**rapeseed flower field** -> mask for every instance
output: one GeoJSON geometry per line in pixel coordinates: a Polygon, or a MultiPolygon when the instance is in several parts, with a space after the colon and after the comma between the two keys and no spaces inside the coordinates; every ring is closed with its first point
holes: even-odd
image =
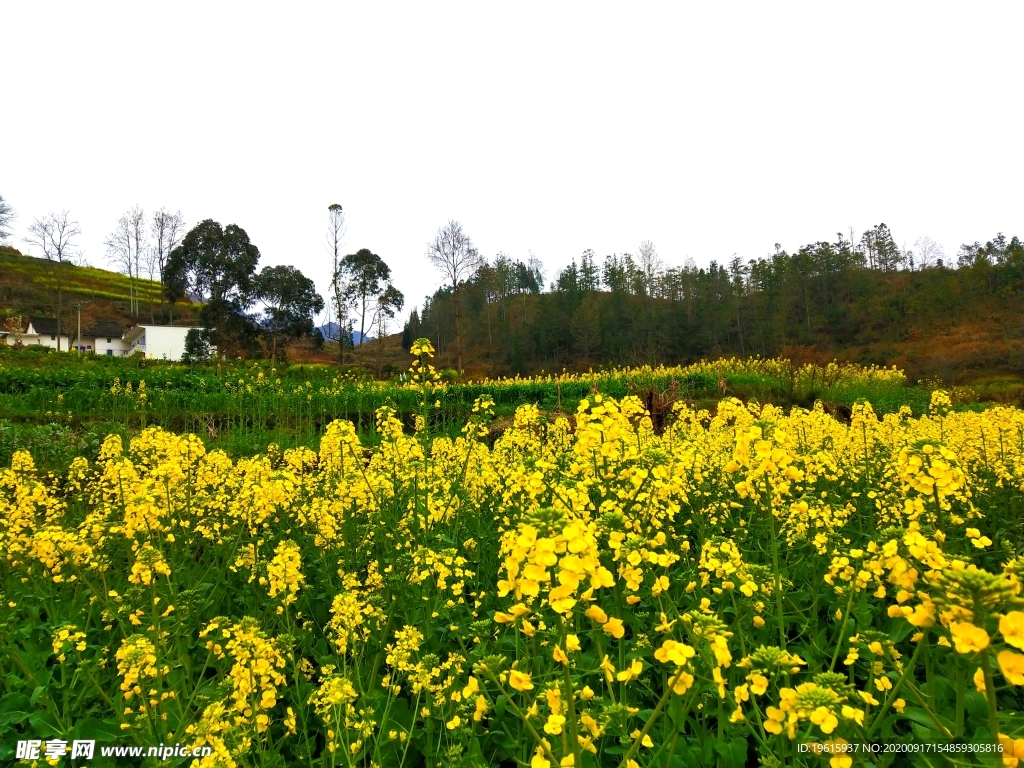
{"type": "Polygon", "coordinates": [[[1024,594],[1024,412],[1008,406],[961,413],[937,390],[928,413],[915,417],[908,408],[879,418],[868,402],[857,403],[847,424],[823,411],[722,400],[713,413],[677,403],[664,428],[656,430],[640,399],[591,395],[570,415],[550,416],[526,404],[497,439],[490,432],[494,401],[481,395],[459,437],[430,434],[437,384],[428,341],[418,341],[409,381],[421,410],[410,425],[385,406],[375,414],[380,445],[365,449],[350,421],[333,421],[315,450],[297,448],[233,460],[197,438],[150,426],[129,440],[108,436],[95,463],[80,457],[60,476],[37,470],[28,453],[18,451],[0,477],[0,759],[13,760],[13,741],[28,738],[95,738],[113,743],[209,745],[213,752],[195,766],[684,766],[1017,765],[1024,757],[1024,594]]]}

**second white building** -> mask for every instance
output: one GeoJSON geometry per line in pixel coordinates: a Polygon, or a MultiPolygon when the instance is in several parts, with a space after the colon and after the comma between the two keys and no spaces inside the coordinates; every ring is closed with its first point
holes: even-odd
{"type": "Polygon", "coordinates": [[[186,336],[193,327],[140,324],[127,331],[122,337],[127,349],[126,354],[133,354],[137,351],[143,352],[147,358],[179,361],[184,353],[186,336]]]}

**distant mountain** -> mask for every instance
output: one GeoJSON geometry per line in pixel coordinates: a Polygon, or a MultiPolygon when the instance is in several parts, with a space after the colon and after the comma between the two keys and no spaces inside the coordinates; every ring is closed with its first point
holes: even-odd
{"type": "MultiPolygon", "coordinates": [[[[341,327],[336,323],[332,321],[320,326],[320,330],[325,340],[338,341],[341,331],[341,327]]],[[[354,346],[359,346],[360,344],[370,342],[375,338],[365,334],[360,342],[360,331],[352,331],[352,342],[354,346]]]]}
{"type": "Polygon", "coordinates": [[[337,341],[338,333],[339,326],[332,321],[321,325],[319,329],[325,340],[337,341]]]}

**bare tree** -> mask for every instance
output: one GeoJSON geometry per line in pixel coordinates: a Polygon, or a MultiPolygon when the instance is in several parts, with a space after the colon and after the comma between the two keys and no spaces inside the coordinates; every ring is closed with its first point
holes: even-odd
{"type": "Polygon", "coordinates": [[[902,263],[909,265],[909,271],[914,272],[916,264],[915,259],[915,252],[907,247],[906,241],[904,241],[900,251],[902,263]]]}
{"type": "Polygon", "coordinates": [[[16,217],[16,210],[0,195],[0,242],[4,241],[12,235],[11,228],[16,217]]]}
{"type": "MultiPolygon", "coordinates": [[[[161,267],[158,248],[154,245],[150,245],[143,251],[143,265],[147,279],[151,282],[159,281],[161,287],[160,289],[159,304],[162,309],[164,299],[162,285],[162,269],[161,267]]],[[[156,319],[155,304],[150,300],[150,320],[155,323],[156,319]]],[[[161,310],[161,318],[164,316],[161,310]]]]}
{"type": "Polygon", "coordinates": [[[140,292],[141,270],[143,253],[149,250],[145,221],[145,215],[143,209],[137,205],[127,213],[130,217],[131,231],[131,238],[133,249],[133,263],[136,285],[134,300],[135,304],[134,313],[136,317],[140,314],[140,292]]]}
{"type": "Polygon", "coordinates": [[[428,244],[426,255],[428,259],[442,274],[447,282],[451,284],[453,291],[454,316],[457,353],[457,367],[461,372],[463,365],[463,354],[461,330],[461,312],[459,298],[459,289],[481,264],[482,258],[459,222],[450,219],[447,225],[439,229],[433,241],[428,244]]]}
{"type": "Polygon", "coordinates": [[[656,292],[657,279],[663,269],[663,263],[657,252],[656,248],[653,242],[649,240],[645,240],[640,243],[638,254],[639,265],[644,279],[645,288],[648,295],[653,297],[656,292]]]}
{"type": "Polygon", "coordinates": [[[145,215],[142,208],[136,205],[120,217],[114,229],[105,240],[108,258],[126,273],[129,279],[129,301],[131,314],[139,316],[139,289],[138,284],[141,269],[142,253],[147,248],[145,228],[145,215]]]}
{"type": "Polygon", "coordinates": [[[114,231],[108,234],[104,242],[107,250],[106,254],[109,261],[118,269],[126,274],[129,279],[129,294],[130,312],[133,305],[134,289],[132,275],[131,227],[127,213],[118,220],[114,231]]]}
{"type": "Polygon", "coordinates": [[[341,253],[346,229],[343,209],[340,204],[333,204],[328,207],[327,249],[331,256],[331,263],[332,269],[329,296],[330,303],[334,308],[337,318],[338,339],[339,347],[339,362],[343,363],[346,346],[342,341],[341,336],[346,325],[348,309],[341,261],[342,257],[341,253]]]}
{"type": "MultiPolygon", "coordinates": [[[[13,234],[11,228],[16,217],[16,212],[13,207],[0,196],[0,244],[13,234]]],[[[0,299],[2,299],[2,282],[0,282],[0,299]]]]}
{"type": "Polygon", "coordinates": [[[155,246],[151,245],[144,251],[142,263],[148,280],[153,281],[158,280],[160,271],[158,255],[158,250],[155,246]]]}
{"type": "Polygon", "coordinates": [[[31,245],[39,247],[45,259],[50,262],[51,270],[54,274],[57,291],[57,306],[56,310],[57,328],[57,348],[59,352],[62,329],[64,274],[66,266],[73,265],[79,257],[74,240],[82,234],[79,224],[71,219],[68,210],[58,213],[51,213],[35,220],[29,228],[29,235],[27,242],[31,245]]]}
{"type": "Polygon", "coordinates": [[[9,333],[9,338],[13,340],[11,344],[16,347],[21,347],[25,329],[25,321],[23,317],[19,316],[9,316],[3,320],[2,328],[9,333]]]}
{"type": "Polygon", "coordinates": [[[543,292],[544,288],[545,267],[541,259],[534,254],[531,249],[527,261],[527,270],[532,277],[538,288],[538,292],[543,292]]]}
{"type": "Polygon", "coordinates": [[[147,251],[147,267],[151,281],[157,274],[160,284],[160,303],[162,308],[164,297],[163,272],[171,251],[179,244],[185,231],[185,224],[184,219],[180,211],[172,213],[162,207],[154,213],[151,221],[150,232],[153,239],[153,246],[147,251]]]}
{"type": "Polygon", "coordinates": [[[940,260],[944,258],[944,251],[941,245],[937,243],[928,236],[924,236],[915,241],[917,265],[921,270],[935,265],[940,260]]]}

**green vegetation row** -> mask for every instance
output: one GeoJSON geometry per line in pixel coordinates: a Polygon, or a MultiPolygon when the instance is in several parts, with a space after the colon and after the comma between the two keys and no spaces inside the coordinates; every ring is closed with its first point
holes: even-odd
{"type": "MultiPolygon", "coordinates": [[[[266,363],[237,362],[195,367],[148,360],[71,356],[25,350],[3,350],[0,358],[0,462],[9,460],[15,450],[28,449],[40,467],[65,468],[77,454],[95,455],[104,434],[130,435],[147,426],[158,426],[181,433],[193,433],[235,457],[255,454],[274,442],[282,448],[316,445],[326,425],[338,418],[352,421],[366,444],[377,442],[374,414],[381,406],[391,406],[409,427],[420,410],[419,392],[407,386],[403,375],[390,382],[374,381],[362,370],[325,365],[293,365],[276,368],[266,363]]],[[[681,368],[647,368],[598,371],[586,374],[468,382],[446,381],[454,372],[444,372],[432,396],[431,428],[441,434],[456,434],[466,422],[478,397],[488,395],[495,403],[499,429],[522,404],[534,404],[548,414],[573,413],[581,400],[594,392],[618,398],[639,395],[660,426],[669,418],[672,404],[681,400],[710,409],[724,396],[782,405],[810,406],[819,398],[839,417],[857,400],[870,399],[879,413],[894,412],[905,405],[918,415],[927,409],[929,389],[909,385],[899,372],[851,367],[793,367],[784,362],[753,359],[709,362],[681,368]]]]}

